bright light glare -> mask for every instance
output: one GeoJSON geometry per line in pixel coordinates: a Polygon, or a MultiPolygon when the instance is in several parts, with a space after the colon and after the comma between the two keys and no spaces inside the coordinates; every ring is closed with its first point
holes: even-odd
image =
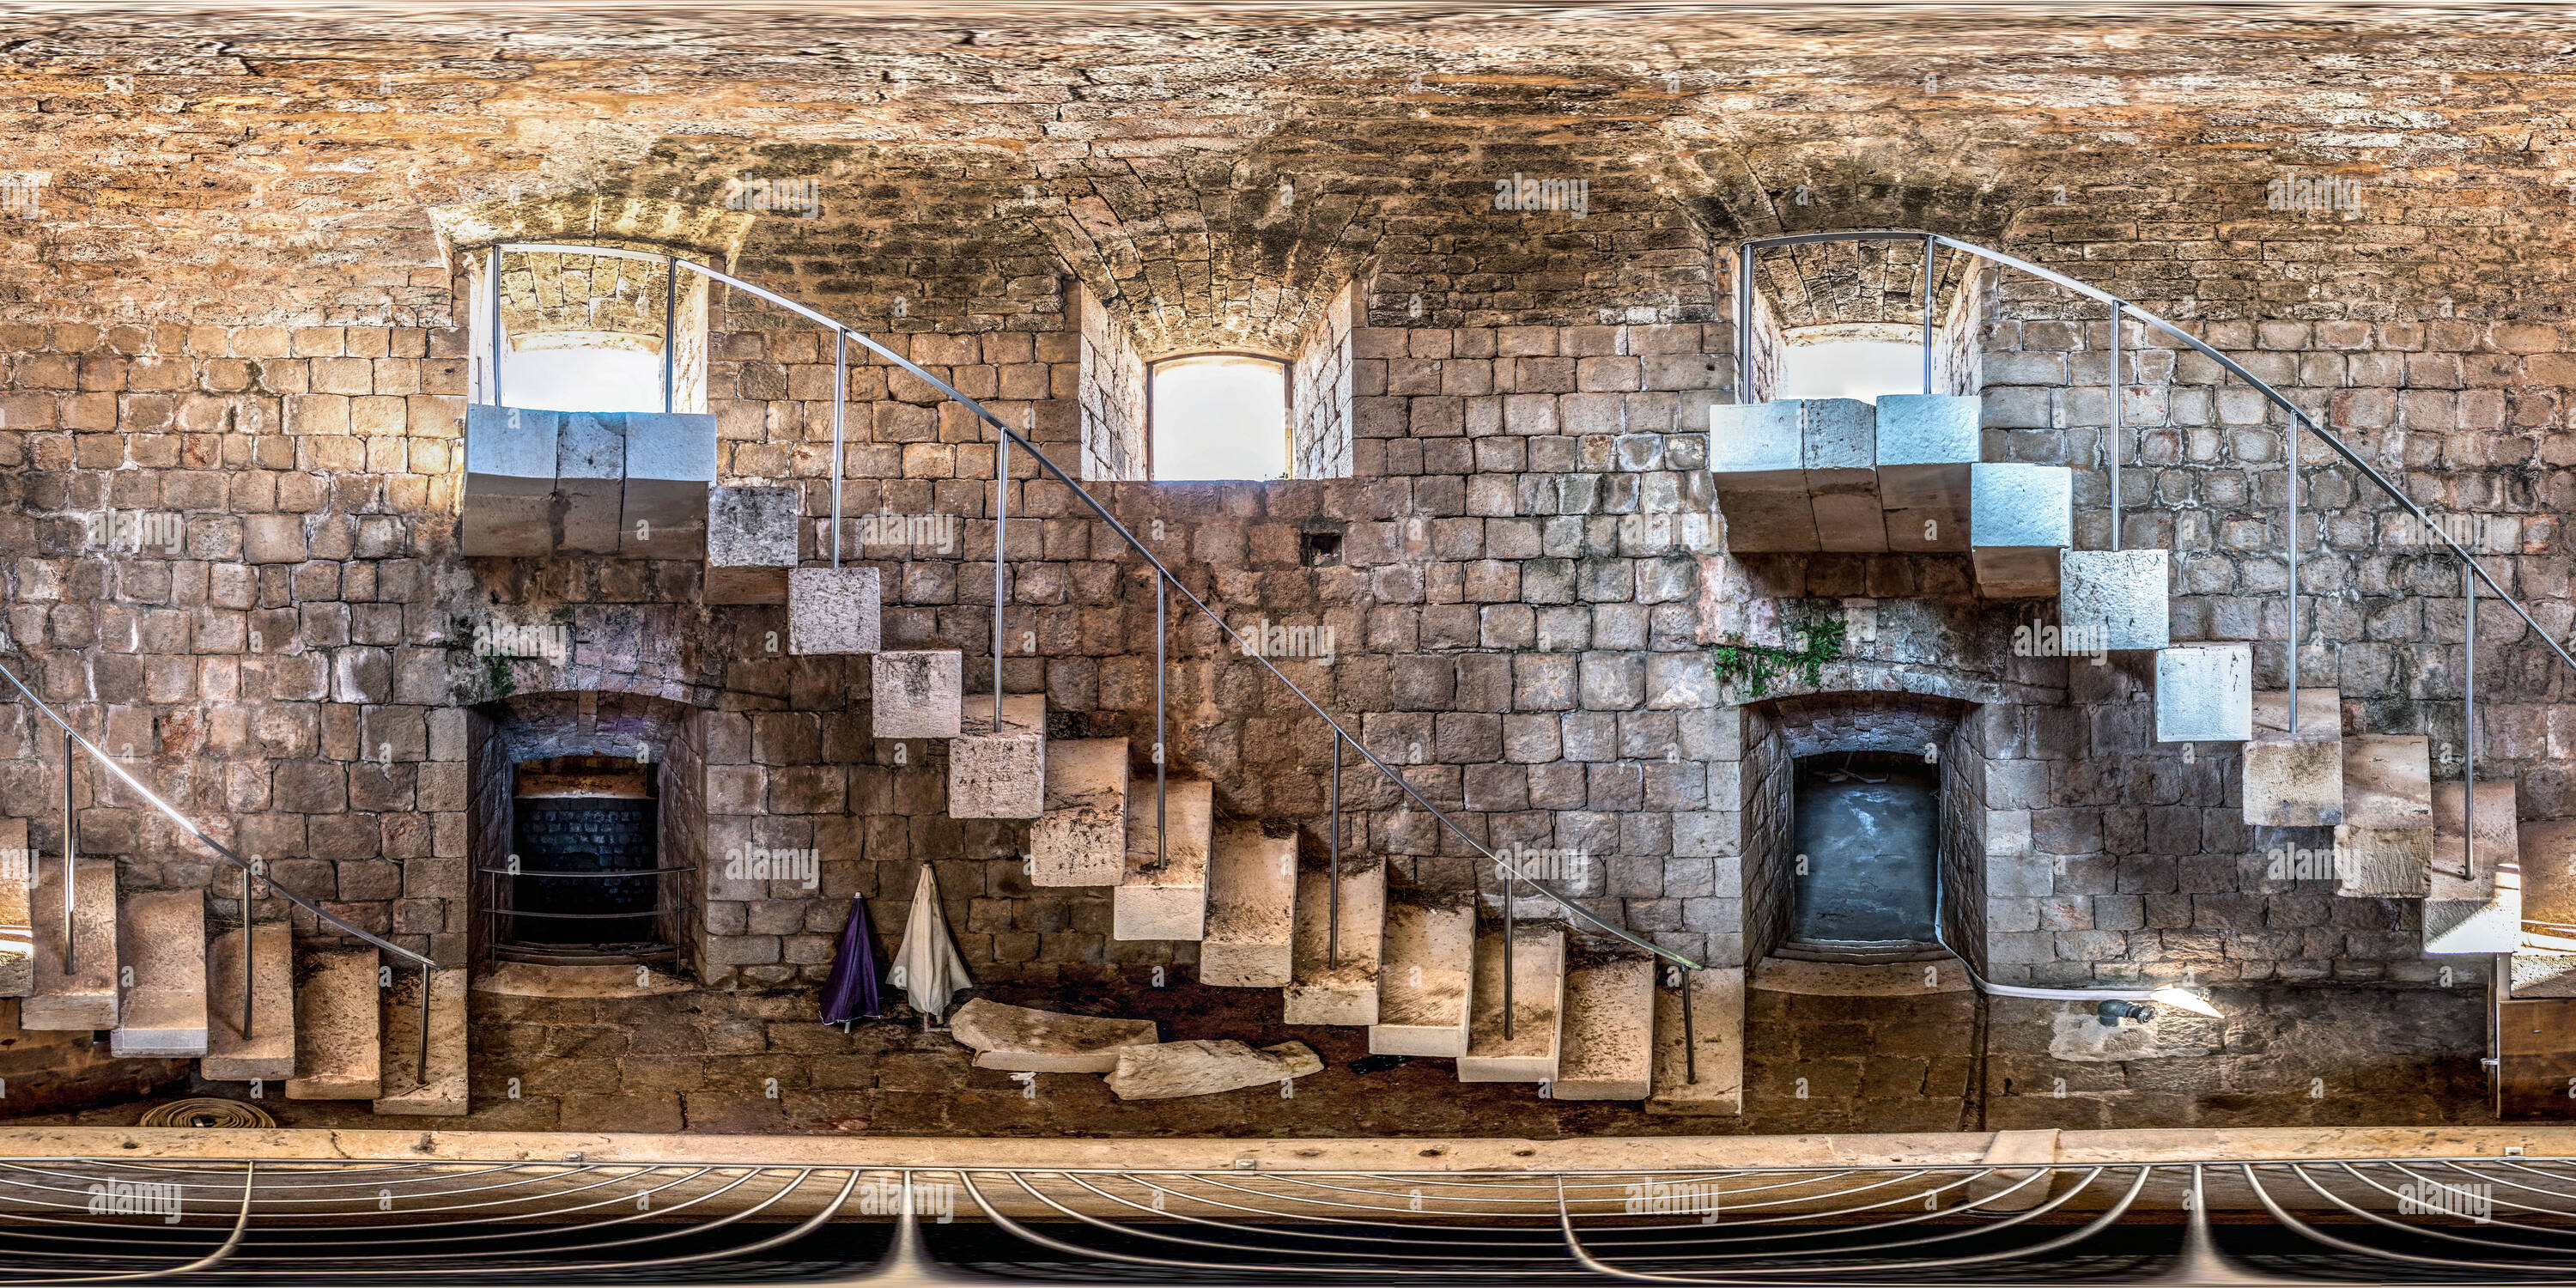
{"type": "Polygon", "coordinates": [[[2198,992],[2177,986],[2168,986],[2153,990],[2150,994],[2150,1000],[2156,1003],[2210,1018],[2222,1018],[2221,1012],[2198,992]]]}
{"type": "Polygon", "coordinates": [[[1894,393],[1923,393],[1921,345],[1909,342],[1862,339],[1840,339],[1811,344],[1793,344],[1783,348],[1778,399],[1848,398],[1874,402],[1879,395],[1894,393]]]}
{"type": "Polygon", "coordinates": [[[1258,358],[1213,355],[1173,360],[1155,365],[1152,376],[1153,476],[1158,481],[1227,480],[1272,480],[1287,473],[1285,366],[1258,358]]]}
{"type": "Polygon", "coordinates": [[[502,365],[502,395],[506,406],[534,409],[583,412],[658,412],[663,410],[663,364],[659,354],[620,348],[544,348],[523,351],[514,345],[509,348],[502,365]]]}

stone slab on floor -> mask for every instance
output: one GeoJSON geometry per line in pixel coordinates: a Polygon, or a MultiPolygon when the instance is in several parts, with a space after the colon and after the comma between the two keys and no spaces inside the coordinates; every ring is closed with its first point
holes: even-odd
{"type": "Polygon", "coordinates": [[[1328,917],[1332,888],[1322,861],[1300,865],[1296,898],[1292,981],[1283,992],[1283,1023],[1291,1025],[1373,1025],[1379,1020],[1380,957],[1386,910],[1385,861],[1381,858],[1344,854],[1341,867],[1338,966],[1328,948],[1328,917]]]}
{"type": "Polygon", "coordinates": [[[908,650],[879,652],[871,662],[873,736],[879,739],[952,738],[962,733],[962,653],[957,650],[908,650]]]}
{"type": "Polygon", "coordinates": [[[1466,1054],[1475,946],[1475,905],[1467,893],[1408,890],[1389,902],[1385,917],[1377,1021],[1369,1030],[1369,1051],[1375,1053],[1452,1059],[1466,1054]]]}
{"type": "Polygon", "coordinates": [[[1157,1027],[1153,1021],[1081,1016],[1007,1005],[980,998],[962,1005],[950,1020],[950,1033],[958,1042],[975,1050],[974,1067],[1010,1071],[1108,1073],[1117,1068],[1122,1049],[1157,1044],[1157,1027]]]}
{"type": "Polygon", "coordinates": [[[1827,962],[1771,957],[1759,962],[1748,984],[1753,989],[1817,996],[1895,997],[1971,991],[1974,987],[1964,964],[1954,957],[1915,962],[1869,963],[1827,962]]]}
{"type": "Polygon", "coordinates": [[[1038,819],[1045,813],[1046,783],[1046,739],[1039,735],[1006,734],[1002,735],[965,735],[950,741],[949,770],[949,816],[960,819],[1038,819]]]}
{"type": "Polygon", "coordinates": [[[243,932],[238,926],[217,935],[206,953],[210,994],[208,1051],[200,1063],[200,1075],[210,1081],[283,1081],[296,1072],[294,968],[291,926],[281,922],[256,926],[252,939],[250,1028],[243,1031],[243,932]]]}
{"type": "Polygon", "coordinates": [[[1551,1082],[1558,1076],[1563,1048],[1561,1027],[1565,998],[1565,934],[1554,926],[1523,925],[1512,929],[1511,960],[1506,968],[1503,932],[1499,926],[1480,928],[1476,949],[1468,1050],[1456,1063],[1460,1082],[1551,1082]],[[1507,1004],[1504,983],[1507,968],[1511,986],[1507,1004]],[[1507,1006],[1510,1023],[1508,1036],[1505,1021],[1507,1006]]]}
{"type": "Polygon", "coordinates": [[[1294,1041],[1257,1049],[1236,1040],[1191,1040],[1178,1042],[1119,1047],[1115,1065],[1107,1076],[1108,1087],[1122,1100],[1161,1099],[1208,1095],[1250,1087],[1270,1087],[1322,1071],[1323,1062],[1308,1045],[1294,1041]]]}
{"type": "Polygon", "coordinates": [[[1128,739],[1112,739],[1068,739],[1048,741],[1045,752],[1043,812],[1031,826],[1031,884],[1042,887],[1115,886],[1126,871],[1127,828],[1126,813],[1130,772],[1128,739]]]}
{"type": "Polygon", "coordinates": [[[1578,960],[1567,969],[1559,1067],[1550,1093],[1555,1099],[1642,1101],[1651,1096],[1655,1048],[1654,999],[1657,965],[1651,957],[1629,956],[1578,960]]]}
{"type": "Polygon", "coordinates": [[[208,1051],[207,967],[204,896],[199,890],[127,892],[119,899],[117,944],[120,973],[131,979],[119,997],[117,1026],[111,1031],[110,1052],[117,1058],[176,1058],[204,1056],[208,1051]]]}
{"type": "Polygon", "coordinates": [[[75,950],[69,974],[65,972],[67,946],[62,912],[63,884],[58,861],[30,891],[36,958],[34,988],[20,1004],[20,1026],[34,1031],[70,1031],[112,1029],[118,1021],[117,867],[113,861],[83,859],[79,865],[70,947],[75,950]]]}
{"type": "Polygon", "coordinates": [[[394,987],[384,990],[382,1090],[372,1102],[375,1114],[387,1115],[451,1117],[469,1113],[470,1035],[467,1016],[467,972],[462,969],[434,969],[429,980],[428,1058],[423,1076],[419,1014],[420,970],[396,966],[394,987]]]}
{"type": "Polygon", "coordinates": [[[296,1073],[284,1086],[289,1100],[373,1100],[383,1092],[383,1054],[378,953],[371,947],[316,947],[297,953],[295,999],[296,1073]]]}
{"type": "Polygon", "coordinates": [[[789,653],[796,655],[873,654],[880,650],[880,571],[873,567],[791,567],[788,574],[789,653]]]}
{"type": "Polygon", "coordinates": [[[1745,972],[1740,968],[1710,968],[1686,972],[1690,1012],[1686,1025],[1683,1014],[1685,988],[1661,985],[1655,988],[1655,1058],[1652,1094],[1644,1106],[1650,1114],[1685,1116],[1738,1116],[1743,1110],[1746,1017],[1745,972]]]}
{"type": "Polygon", "coordinates": [[[1217,827],[1211,853],[1205,931],[1200,947],[1199,981],[1206,985],[1239,988],[1279,988],[1293,979],[1294,906],[1297,880],[1297,842],[1294,836],[1270,837],[1254,822],[1233,822],[1217,827]]]}
{"type": "Polygon", "coordinates": [[[1112,938],[1127,941],[1198,941],[1205,933],[1207,872],[1213,823],[1213,784],[1206,779],[1170,777],[1161,785],[1159,844],[1156,780],[1140,775],[1130,779],[1126,806],[1124,874],[1113,894],[1112,938]]]}

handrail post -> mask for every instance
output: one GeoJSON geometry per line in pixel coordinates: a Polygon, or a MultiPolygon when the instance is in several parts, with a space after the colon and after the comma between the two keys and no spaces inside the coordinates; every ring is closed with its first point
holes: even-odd
{"type": "Polygon", "coordinates": [[[68,976],[76,970],[77,951],[75,911],[77,898],[77,850],[73,781],[76,749],[74,737],[67,726],[64,737],[64,756],[65,778],[63,792],[64,881],[62,899],[64,946],[64,971],[68,976]]]}
{"type": "Polygon", "coordinates": [[[664,410],[666,414],[675,412],[676,358],[676,300],[679,277],[677,256],[666,256],[666,297],[664,341],[665,359],[663,366],[664,410]]]}
{"type": "Polygon", "coordinates": [[[1169,757],[1166,708],[1166,691],[1167,591],[1165,579],[1158,571],[1155,577],[1155,733],[1153,761],[1156,780],[1156,867],[1159,872],[1166,864],[1167,812],[1166,808],[1167,764],[1169,757]]]}
{"type": "Polygon", "coordinates": [[[1010,451],[1008,432],[998,434],[996,486],[994,505],[995,533],[992,643],[993,671],[993,734],[998,737],[1006,732],[1003,719],[1005,556],[1007,525],[1007,495],[1010,451]]]}
{"type": "Polygon", "coordinates": [[[1682,1034],[1684,1039],[1686,1083],[1697,1084],[1696,1047],[1693,1012],[1693,997],[1695,989],[1695,979],[1692,971],[1686,967],[1678,968],[1681,992],[1680,1005],[1682,1034]]]}
{"type": "Polygon", "coordinates": [[[425,958],[418,969],[420,977],[418,1006],[419,1040],[417,1067],[417,1078],[424,1092],[428,1087],[427,1071],[429,1062],[431,996],[433,984],[433,966],[425,958]]]}
{"type": "Polygon", "coordinates": [[[1338,936],[1340,916],[1340,888],[1339,859],[1341,847],[1340,786],[1341,770],[1341,737],[1337,730],[1331,740],[1330,825],[1328,860],[1328,918],[1327,927],[1328,969],[1338,969],[1338,936]]]}
{"type": "Polygon", "coordinates": [[[487,278],[491,295],[489,317],[491,338],[490,355],[490,391],[492,406],[503,406],[502,368],[506,343],[502,328],[502,283],[501,279],[502,251],[497,242],[489,251],[487,261],[487,278]]]}
{"type": "Polygon", "coordinates": [[[1935,254],[1938,243],[1928,234],[1923,241],[1922,328],[1922,392],[1927,396],[1934,393],[1935,279],[1935,254]]]}
{"type": "Polygon", "coordinates": [[[2473,883],[2477,877],[2474,849],[2474,807],[2476,735],[2475,670],[2477,592],[2473,559],[2464,558],[2462,568],[2464,620],[2464,733],[2463,846],[2464,872],[2473,883]]]}
{"type": "Polygon", "coordinates": [[[1739,247],[1736,290],[1736,385],[1734,402],[1740,405],[1752,403],[1752,375],[1751,371],[1753,322],[1755,248],[1748,242],[1739,247]]]}
{"type": "Polygon", "coordinates": [[[1497,869],[1503,880],[1502,994],[1503,1038],[1508,1041],[1513,1037],[1513,979],[1515,910],[1514,905],[1514,880],[1510,866],[1497,862],[1497,869]]]}
{"type": "Polygon", "coordinates": [[[255,953],[255,919],[253,915],[252,870],[245,864],[241,878],[241,915],[243,936],[242,953],[242,976],[243,998],[241,1035],[246,1043],[253,1039],[255,983],[254,961],[255,953]]]}
{"type": "Polygon", "coordinates": [[[2122,549],[2122,509],[2121,482],[2123,422],[2121,364],[2121,333],[2124,302],[2113,302],[2108,349],[2109,364],[2108,477],[2110,496],[2110,550],[2116,552],[2122,549]]]}
{"type": "Polygon", "coordinates": [[[841,567],[843,516],[844,434],[844,417],[846,397],[847,332],[835,328],[835,379],[832,416],[833,454],[830,507],[832,527],[831,551],[833,568],[841,567]]]}
{"type": "Polygon", "coordinates": [[[2287,710],[2288,733],[2294,737],[2298,732],[2298,685],[2299,611],[2298,587],[2300,448],[2301,418],[2294,415],[2286,429],[2287,458],[2287,579],[2285,591],[2288,600],[2287,710]]]}

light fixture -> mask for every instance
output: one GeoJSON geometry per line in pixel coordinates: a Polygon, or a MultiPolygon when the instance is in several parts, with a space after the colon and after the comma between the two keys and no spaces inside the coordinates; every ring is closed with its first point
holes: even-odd
{"type": "Polygon", "coordinates": [[[2206,994],[2198,990],[2179,986],[2165,986],[2152,991],[2149,996],[2156,1003],[2209,1018],[2222,1018],[2222,1014],[2209,1000],[2206,994]]]}
{"type": "Polygon", "coordinates": [[[2117,1027],[2122,1019],[2133,1019],[2143,1023],[2150,1021],[2154,1015],[2154,1007],[2145,1002],[2114,998],[2097,1003],[2096,1012],[2099,1023],[2106,1027],[2117,1027]]]}

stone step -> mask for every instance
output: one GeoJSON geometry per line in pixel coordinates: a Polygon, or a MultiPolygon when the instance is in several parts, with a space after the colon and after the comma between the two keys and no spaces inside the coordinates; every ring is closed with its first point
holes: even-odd
{"type": "Polygon", "coordinates": [[[294,996],[297,1075],[286,1083],[285,1094],[288,1099],[331,1100],[373,1100],[383,1092],[379,954],[371,947],[317,946],[297,954],[294,996]]]}
{"type": "Polygon", "coordinates": [[[1643,1101],[1651,1095],[1655,1049],[1654,1029],[1656,960],[1640,956],[1578,958],[1566,973],[1559,1069],[1551,1090],[1553,1099],[1643,1101]]]}
{"type": "Polygon", "coordinates": [[[2073,545],[2072,471],[2069,467],[2016,463],[1978,463],[1971,467],[1970,551],[1979,594],[1988,598],[2040,598],[2058,594],[2060,553],[2073,545]]]}
{"type": "Polygon", "coordinates": [[[953,738],[962,733],[962,653],[956,650],[910,650],[879,652],[872,661],[872,734],[878,739],[953,738]]]}
{"type": "Polygon", "coordinates": [[[2174,646],[2157,650],[2154,698],[2155,739],[2160,742],[2245,742],[2253,736],[2251,647],[2242,643],[2174,646]]]}
{"type": "Polygon", "coordinates": [[[1291,982],[1283,991],[1283,1024],[1370,1025],[1378,1022],[1380,969],[1386,907],[1384,859],[1345,854],[1341,866],[1338,966],[1327,947],[1331,887],[1323,860],[1301,864],[1297,882],[1291,982]]]}
{"type": "Polygon", "coordinates": [[[1200,949],[1199,982],[1213,987],[1285,988],[1292,980],[1298,845],[1295,836],[1270,837],[1257,824],[1233,821],[1216,829],[1210,861],[1205,932],[1200,949]]]}
{"type": "Polygon", "coordinates": [[[2302,687],[2299,693],[2297,732],[2289,730],[2287,691],[2256,692],[2253,703],[2253,738],[2243,749],[2244,821],[2257,826],[2328,826],[2344,822],[2342,723],[2339,690],[2302,687]]]}
{"type": "Polygon", "coordinates": [[[118,923],[119,964],[128,981],[118,1001],[118,1023],[111,1033],[110,1054],[117,1058],[196,1057],[208,1053],[207,948],[203,892],[199,890],[128,892],[119,898],[118,923]]]}
{"type": "Polygon", "coordinates": [[[282,922],[257,926],[251,940],[253,1000],[250,1033],[242,1033],[243,933],[237,926],[216,936],[206,955],[210,998],[208,1052],[200,1062],[200,1074],[209,1081],[290,1080],[296,1070],[296,1006],[291,926],[282,922]]]}
{"type": "MultiPolygon", "coordinates": [[[[1041,694],[1007,694],[1003,695],[1000,733],[1026,735],[1044,735],[1047,730],[1046,698],[1041,694]]],[[[995,734],[993,695],[987,692],[963,694],[960,699],[960,734],[969,736],[995,734]]]]}
{"type": "Polygon", "coordinates": [[[1500,927],[1480,928],[1476,946],[1467,1053],[1456,1062],[1460,1082],[1553,1082],[1558,1075],[1562,1048],[1561,1020],[1565,998],[1565,935],[1561,927],[1523,924],[1513,929],[1511,973],[1511,1034],[1506,1038],[1503,935],[1500,927]]]}
{"type": "Polygon", "coordinates": [[[992,693],[961,697],[960,735],[950,743],[950,817],[1036,819],[1043,817],[1046,800],[1046,709],[1043,695],[1003,695],[1001,730],[996,733],[992,693]]]}
{"type": "Polygon", "coordinates": [[[1466,1054],[1475,945],[1475,904],[1468,893],[1412,890],[1392,900],[1386,910],[1377,1022],[1369,1030],[1370,1053],[1455,1059],[1466,1054]]]}
{"type": "Polygon", "coordinates": [[[2081,551],[2069,549],[2059,553],[2059,617],[2066,654],[2104,650],[2162,649],[2170,644],[2169,555],[2166,550],[2081,551]]]}
{"type": "Polygon", "coordinates": [[[2427,830],[2433,826],[2428,738],[2421,736],[2388,736],[2358,735],[2342,739],[2344,794],[2344,823],[2361,828],[2427,830]]]}
{"type": "Polygon", "coordinates": [[[788,601],[789,651],[791,655],[874,654],[880,650],[880,571],[873,566],[836,567],[797,567],[788,570],[788,601]]]}
{"type": "Polygon", "coordinates": [[[1719,508],[1727,520],[1728,546],[1734,553],[1886,550],[1885,523],[1875,484],[1874,409],[1870,403],[1851,399],[1804,399],[1710,406],[1709,465],[1719,508]]]}
{"type": "Polygon", "coordinates": [[[1966,551],[1969,547],[1973,467],[1980,455],[1982,399],[1976,396],[1893,394],[1877,397],[1874,421],[1877,485],[1890,552],[1966,551]]]}
{"type": "Polygon", "coordinates": [[[2427,954],[2483,953],[2510,954],[2521,945],[2524,915],[2516,783],[2508,780],[2476,785],[2474,820],[2464,817],[2465,784],[2456,781],[2434,784],[2432,798],[2434,822],[2430,845],[2430,882],[2423,913],[2424,944],[2427,954]]]}
{"type": "Polygon", "coordinates": [[[1205,932],[1209,854],[1213,822],[1212,783],[1204,779],[1171,777],[1163,784],[1160,821],[1163,842],[1158,846],[1158,814],[1156,780],[1142,775],[1130,779],[1126,812],[1125,872],[1113,895],[1113,939],[1130,941],[1199,941],[1205,932]]]}
{"type": "Polygon", "coordinates": [[[35,979],[35,946],[28,877],[34,872],[32,851],[28,843],[28,822],[24,819],[0,819],[0,998],[22,997],[33,991],[35,979]]]}
{"type": "Polygon", "coordinates": [[[2519,871],[2523,900],[2523,929],[2526,942],[2539,935],[2566,941],[2576,949],[2576,820],[2521,821],[2518,825],[2519,871]]]}
{"type": "Polygon", "coordinates": [[[421,981],[418,967],[396,966],[393,987],[384,990],[381,1022],[383,1037],[382,1091],[372,1102],[376,1114],[416,1116],[463,1116],[469,1112],[468,1078],[470,1041],[467,1014],[467,971],[460,969],[433,970],[430,982],[430,1017],[427,1076],[423,1079],[419,1059],[421,1034],[417,1002],[421,981]]]}
{"type": "Polygon", "coordinates": [[[44,1032],[113,1029],[118,1019],[117,870],[113,860],[81,860],[75,895],[72,970],[67,973],[62,908],[62,870],[59,860],[39,872],[29,894],[37,961],[33,988],[20,1007],[22,1028],[44,1032]]]}
{"type": "Polygon", "coordinates": [[[1741,968],[1713,968],[1686,973],[1690,982],[1690,1024],[1683,1024],[1682,989],[1657,981],[1655,1022],[1656,1048],[1653,1093],[1644,1106],[1648,1112],[1684,1116],[1735,1116],[1742,1112],[1742,1084],[1745,975],[1741,968]],[[1685,1029],[1692,1040],[1687,1049],[1696,1053],[1696,1081],[1691,1078],[1693,1062],[1686,1058],[1685,1029]]]}
{"type": "MultiPolygon", "coordinates": [[[[1126,806],[1129,783],[1129,743],[1123,739],[1050,740],[1046,750],[1044,812],[1031,826],[1032,884],[1045,887],[1114,886],[1124,877],[1127,836],[1126,806]]],[[[990,705],[986,705],[986,725],[990,724],[990,705]]]]}
{"type": "Polygon", "coordinates": [[[2430,893],[2433,834],[2428,828],[2372,828],[2345,824],[2335,826],[2332,872],[2338,897],[2422,899],[2430,893]]]}

